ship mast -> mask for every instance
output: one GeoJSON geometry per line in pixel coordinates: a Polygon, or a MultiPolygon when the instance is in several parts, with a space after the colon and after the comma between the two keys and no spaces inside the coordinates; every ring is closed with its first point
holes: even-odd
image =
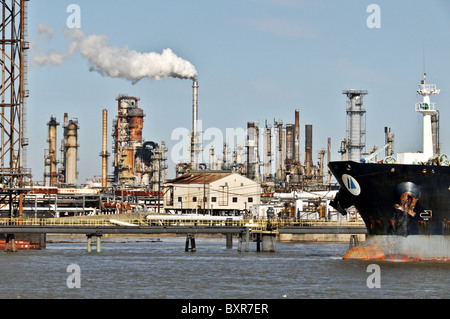
{"type": "Polygon", "coordinates": [[[434,153],[433,148],[432,127],[431,122],[431,117],[437,112],[435,108],[435,103],[430,103],[430,96],[433,94],[439,94],[440,90],[436,88],[436,84],[426,84],[426,73],[424,73],[423,77],[420,83],[417,92],[420,95],[422,95],[422,102],[417,102],[415,106],[415,111],[423,114],[423,150],[424,158],[429,158],[433,157],[434,153]]]}

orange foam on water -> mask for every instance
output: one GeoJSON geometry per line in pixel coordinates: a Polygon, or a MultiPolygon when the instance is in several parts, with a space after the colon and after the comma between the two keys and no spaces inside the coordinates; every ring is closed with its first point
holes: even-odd
{"type": "Polygon", "coordinates": [[[342,258],[346,260],[381,260],[404,261],[450,261],[450,238],[441,236],[411,236],[407,237],[387,236],[376,236],[371,238],[363,245],[350,248],[342,258]]]}

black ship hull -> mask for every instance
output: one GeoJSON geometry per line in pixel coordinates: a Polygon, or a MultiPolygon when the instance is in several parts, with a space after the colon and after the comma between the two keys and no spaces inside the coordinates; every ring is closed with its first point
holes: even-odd
{"type": "Polygon", "coordinates": [[[401,164],[358,163],[350,161],[329,162],[329,168],[340,184],[340,190],[331,205],[344,215],[353,204],[364,221],[369,235],[396,235],[400,236],[419,235],[450,235],[450,166],[413,165],[401,164]]]}

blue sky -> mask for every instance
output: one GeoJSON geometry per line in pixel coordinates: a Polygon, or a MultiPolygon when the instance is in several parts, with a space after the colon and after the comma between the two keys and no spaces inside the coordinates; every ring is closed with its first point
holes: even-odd
{"type": "MultiPolygon", "coordinates": [[[[81,30],[86,35],[107,35],[110,46],[124,47],[141,52],[160,52],[167,48],[194,65],[199,75],[199,115],[204,129],[217,128],[225,132],[226,128],[245,128],[248,121],[273,124],[274,119],[294,124],[294,110],[300,108],[300,148],[302,161],[304,153],[304,124],[313,124],[313,160],[317,162],[317,151],[326,146],[328,136],[332,138],[332,159],[339,160],[339,144],[345,137],[345,96],[341,91],[352,88],[369,90],[364,102],[367,113],[367,148],[384,145],[384,126],[391,127],[395,135],[394,152],[421,150],[421,117],[414,112],[417,85],[423,73],[423,53],[428,82],[437,84],[442,94],[433,97],[441,116],[441,142],[443,153],[450,154],[450,137],[448,102],[450,95],[450,2],[443,0],[383,1],[339,0],[300,0],[156,1],[144,0],[122,1],[77,1],[47,0],[28,2],[28,33],[32,48],[28,55],[30,59],[41,50],[65,51],[69,42],[64,36],[68,15],[66,9],[72,2],[80,6],[81,30]],[[372,2],[380,7],[381,28],[368,28],[366,21],[370,14],[365,10],[372,2]],[[38,34],[38,24],[48,25],[55,32],[51,39],[38,34]]],[[[29,139],[27,166],[33,169],[33,180],[43,180],[44,150],[47,146],[47,124],[52,114],[62,124],[64,112],[79,120],[79,180],[101,174],[101,125],[102,109],[107,109],[109,130],[117,108],[115,97],[121,93],[140,97],[140,105],[146,114],[143,135],[145,139],[157,142],[166,141],[169,151],[179,140],[171,140],[171,133],[178,128],[191,129],[192,81],[170,78],[159,81],[144,78],[135,85],[125,79],[104,77],[96,72],[90,72],[88,62],[77,53],[60,65],[30,66],[28,73],[27,132],[29,139]]],[[[169,162],[168,178],[174,177],[174,165],[169,162]]],[[[112,152],[112,139],[109,132],[109,151],[112,152]]],[[[62,128],[58,127],[58,141],[62,136],[62,128]]]]}

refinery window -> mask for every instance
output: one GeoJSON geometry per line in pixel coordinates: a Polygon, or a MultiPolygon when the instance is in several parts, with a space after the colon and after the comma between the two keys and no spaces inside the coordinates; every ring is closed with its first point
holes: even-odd
{"type": "Polygon", "coordinates": [[[248,200],[249,203],[252,203],[253,202],[253,198],[251,197],[249,197],[248,200]]]}
{"type": "Polygon", "coordinates": [[[178,202],[182,202],[182,197],[178,197],[178,202]]]}
{"type": "Polygon", "coordinates": [[[193,197],[193,202],[196,202],[197,201],[197,197],[193,197]]]}
{"type": "Polygon", "coordinates": [[[211,197],[211,202],[216,202],[217,200],[217,198],[215,197],[211,197]]]}
{"type": "Polygon", "coordinates": [[[232,199],[233,203],[237,203],[237,197],[233,197],[232,199]]]}

